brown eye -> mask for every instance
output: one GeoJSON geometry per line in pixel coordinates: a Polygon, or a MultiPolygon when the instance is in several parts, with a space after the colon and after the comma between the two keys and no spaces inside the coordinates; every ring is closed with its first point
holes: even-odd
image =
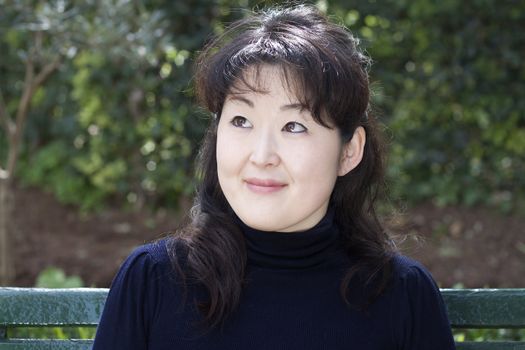
{"type": "Polygon", "coordinates": [[[295,122],[288,122],[283,128],[282,130],[287,132],[294,133],[302,133],[307,131],[307,128],[303,125],[301,123],[295,122]]]}
{"type": "Polygon", "coordinates": [[[248,128],[252,127],[251,123],[244,117],[240,116],[234,116],[230,122],[234,127],[244,128],[248,128]]]}

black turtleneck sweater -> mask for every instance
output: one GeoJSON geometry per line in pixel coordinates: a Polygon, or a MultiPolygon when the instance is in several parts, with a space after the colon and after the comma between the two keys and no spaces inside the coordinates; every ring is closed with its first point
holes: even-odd
{"type": "MultiPolygon", "coordinates": [[[[111,349],[164,350],[269,350],[348,349],[365,350],[444,350],[455,349],[444,306],[439,291],[430,275],[419,263],[402,256],[394,257],[394,273],[392,283],[385,293],[365,309],[347,307],[340,295],[341,278],[353,262],[341,249],[338,230],[333,223],[333,215],[329,212],[321,222],[308,231],[295,233],[282,233],[258,231],[240,223],[245,236],[248,255],[246,282],[239,307],[223,328],[205,332],[194,325],[201,318],[192,300],[202,297],[204,291],[190,286],[185,298],[169,259],[167,244],[171,238],[139,247],[126,260],[113,281],[97,332],[93,350],[111,349]]],[[[368,292],[357,282],[352,282],[349,287],[350,302],[360,300],[368,292]]]]}

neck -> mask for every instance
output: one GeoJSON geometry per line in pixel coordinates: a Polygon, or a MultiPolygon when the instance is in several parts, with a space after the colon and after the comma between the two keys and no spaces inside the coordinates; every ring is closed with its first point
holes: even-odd
{"type": "Polygon", "coordinates": [[[334,222],[334,211],[329,209],[324,218],[315,226],[305,231],[289,233],[287,232],[270,232],[257,230],[246,225],[239,219],[237,221],[244,234],[248,256],[248,263],[260,267],[282,269],[306,269],[315,267],[331,261],[336,256],[340,257],[342,251],[339,236],[339,232],[334,222]]]}

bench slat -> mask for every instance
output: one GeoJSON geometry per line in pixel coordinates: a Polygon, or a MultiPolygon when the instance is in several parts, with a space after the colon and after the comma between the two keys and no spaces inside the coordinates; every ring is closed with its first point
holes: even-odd
{"type": "Polygon", "coordinates": [[[467,289],[463,290],[443,289],[442,294],[448,309],[448,314],[453,328],[525,328],[525,289],[467,289]]]}
{"type": "Polygon", "coordinates": [[[456,350],[525,350],[525,342],[504,342],[494,341],[492,342],[456,342],[456,350]]]}
{"type": "MultiPolygon", "coordinates": [[[[0,342],[0,350],[89,350],[93,343],[93,340],[12,340],[5,342],[0,342]]],[[[456,344],[457,350],[525,350],[525,342],[460,342],[456,344]]]]}
{"type": "Polygon", "coordinates": [[[4,342],[0,342],[0,350],[90,350],[93,344],[93,340],[29,340],[21,339],[19,340],[11,340],[4,342]]]}
{"type": "Polygon", "coordinates": [[[70,289],[15,288],[0,288],[0,325],[21,326],[96,326],[99,321],[107,295],[107,289],[82,288],[70,289]]]}

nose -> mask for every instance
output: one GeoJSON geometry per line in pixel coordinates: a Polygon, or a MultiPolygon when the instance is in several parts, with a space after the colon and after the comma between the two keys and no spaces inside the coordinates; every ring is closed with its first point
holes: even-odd
{"type": "Polygon", "coordinates": [[[261,131],[256,135],[253,143],[251,152],[249,160],[255,165],[262,167],[266,167],[275,166],[280,163],[280,157],[278,153],[278,146],[277,141],[270,131],[261,131]]]}

